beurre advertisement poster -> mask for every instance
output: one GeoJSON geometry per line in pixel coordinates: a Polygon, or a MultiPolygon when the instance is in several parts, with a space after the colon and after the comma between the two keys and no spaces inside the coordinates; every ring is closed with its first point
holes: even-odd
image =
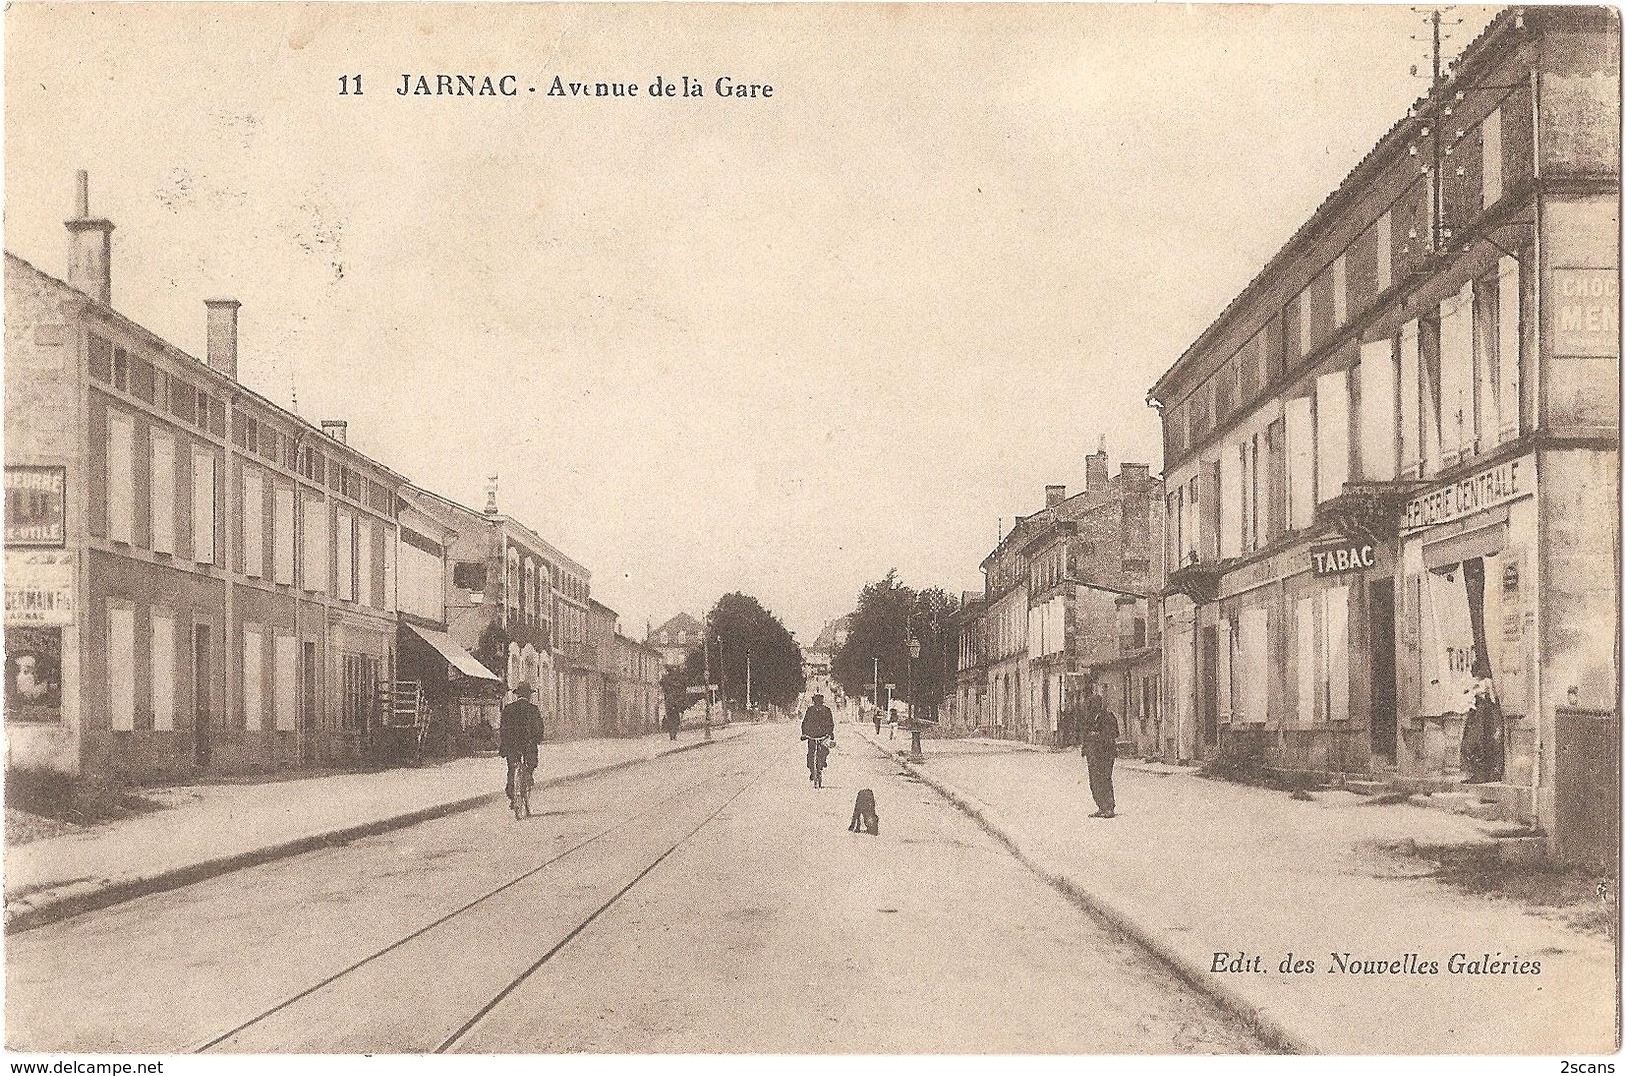
{"type": "Polygon", "coordinates": [[[428,1066],[910,1072],[1226,1069],[1262,1055],[1325,1071],[1614,1073],[1620,1046],[1620,10],[1587,4],[154,2],[26,0],[4,10],[5,855],[4,1050],[42,1072],[150,1073],[428,1066]]]}

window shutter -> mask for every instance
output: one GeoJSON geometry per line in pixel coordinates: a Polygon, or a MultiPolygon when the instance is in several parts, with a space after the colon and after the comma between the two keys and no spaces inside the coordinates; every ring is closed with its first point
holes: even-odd
{"type": "Polygon", "coordinates": [[[150,669],[150,684],[154,729],[161,731],[173,730],[175,713],[175,681],[174,620],[171,616],[154,611],[151,616],[150,669]]]}
{"type": "Polygon", "coordinates": [[[153,552],[173,555],[175,549],[175,481],[176,447],[174,437],[155,429],[151,441],[151,531],[153,552]]]}
{"type": "Polygon", "coordinates": [[[134,424],[130,417],[109,410],[108,416],[107,467],[107,536],[111,541],[129,543],[133,542],[133,450],[134,424]]]}
{"type": "Polygon", "coordinates": [[[1349,395],[1347,371],[1336,371],[1317,377],[1315,410],[1316,426],[1315,458],[1317,466],[1316,503],[1327,501],[1341,494],[1349,473],[1349,395]]]}
{"type": "Polygon", "coordinates": [[[1504,443],[1516,439],[1520,434],[1520,382],[1521,312],[1519,263],[1511,257],[1502,257],[1499,264],[1498,337],[1497,357],[1500,365],[1499,382],[1500,397],[1499,417],[1501,425],[1500,440],[1504,443]]]}
{"type": "Polygon", "coordinates": [[[1360,478],[1369,481],[1393,481],[1396,476],[1395,368],[1393,339],[1387,338],[1362,345],[1360,364],[1360,478]]]}
{"type": "Polygon", "coordinates": [[[107,666],[107,682],[111,728],[116,731],[129,731],[134,729],[134,694],[135,688],[134,663],[134,610],[127,606],[109,606],[107,666]]]}
{"type": "Polygon", "coordinates": [[[204,450],[193,449],[192,504],[193,562],[203,564],[215,564],[215,459],[212,453],[204,450]]]}

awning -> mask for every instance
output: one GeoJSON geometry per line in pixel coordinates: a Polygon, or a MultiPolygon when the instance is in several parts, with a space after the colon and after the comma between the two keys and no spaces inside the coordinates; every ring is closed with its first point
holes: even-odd
{"type": "Polygon", "coordinates": [[[407,627],[442,656],[450,666],[466,676],[501,683],[502,678],[494,674],[445,633],[407,623],[407,627]]]}

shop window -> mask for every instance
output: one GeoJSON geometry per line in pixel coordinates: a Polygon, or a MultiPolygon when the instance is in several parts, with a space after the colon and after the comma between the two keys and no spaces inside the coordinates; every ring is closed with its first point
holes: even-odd
{"type": "Polygon", "coordinates": [[[1321,709],[1329,722],[1346,722],[1349,717],[1349,634],[1348,630],[1349,586],[1332,586],[1323,591],[1322,639],[1320,668],[1321,676],[1321,709]]]}

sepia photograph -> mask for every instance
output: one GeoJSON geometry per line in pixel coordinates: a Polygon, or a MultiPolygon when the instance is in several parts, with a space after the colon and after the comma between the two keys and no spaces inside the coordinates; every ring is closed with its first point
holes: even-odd
{"type": "Polygon", "coordinates": [[[1613,1073],[1620,1047],[1620,8],[1546,4],[70,2],[18,0],[4,10],[4,1052],[14,1073],[239,1072],[266,1055],[409,1067],[434,1054],[702,1065],[817,1058],[873,1071],[1133,1056],[1210,1068],[1238,1055],[1432,1059],[1430,1072],[1516,1058],[1544,1073],[1613,1073]]]}

